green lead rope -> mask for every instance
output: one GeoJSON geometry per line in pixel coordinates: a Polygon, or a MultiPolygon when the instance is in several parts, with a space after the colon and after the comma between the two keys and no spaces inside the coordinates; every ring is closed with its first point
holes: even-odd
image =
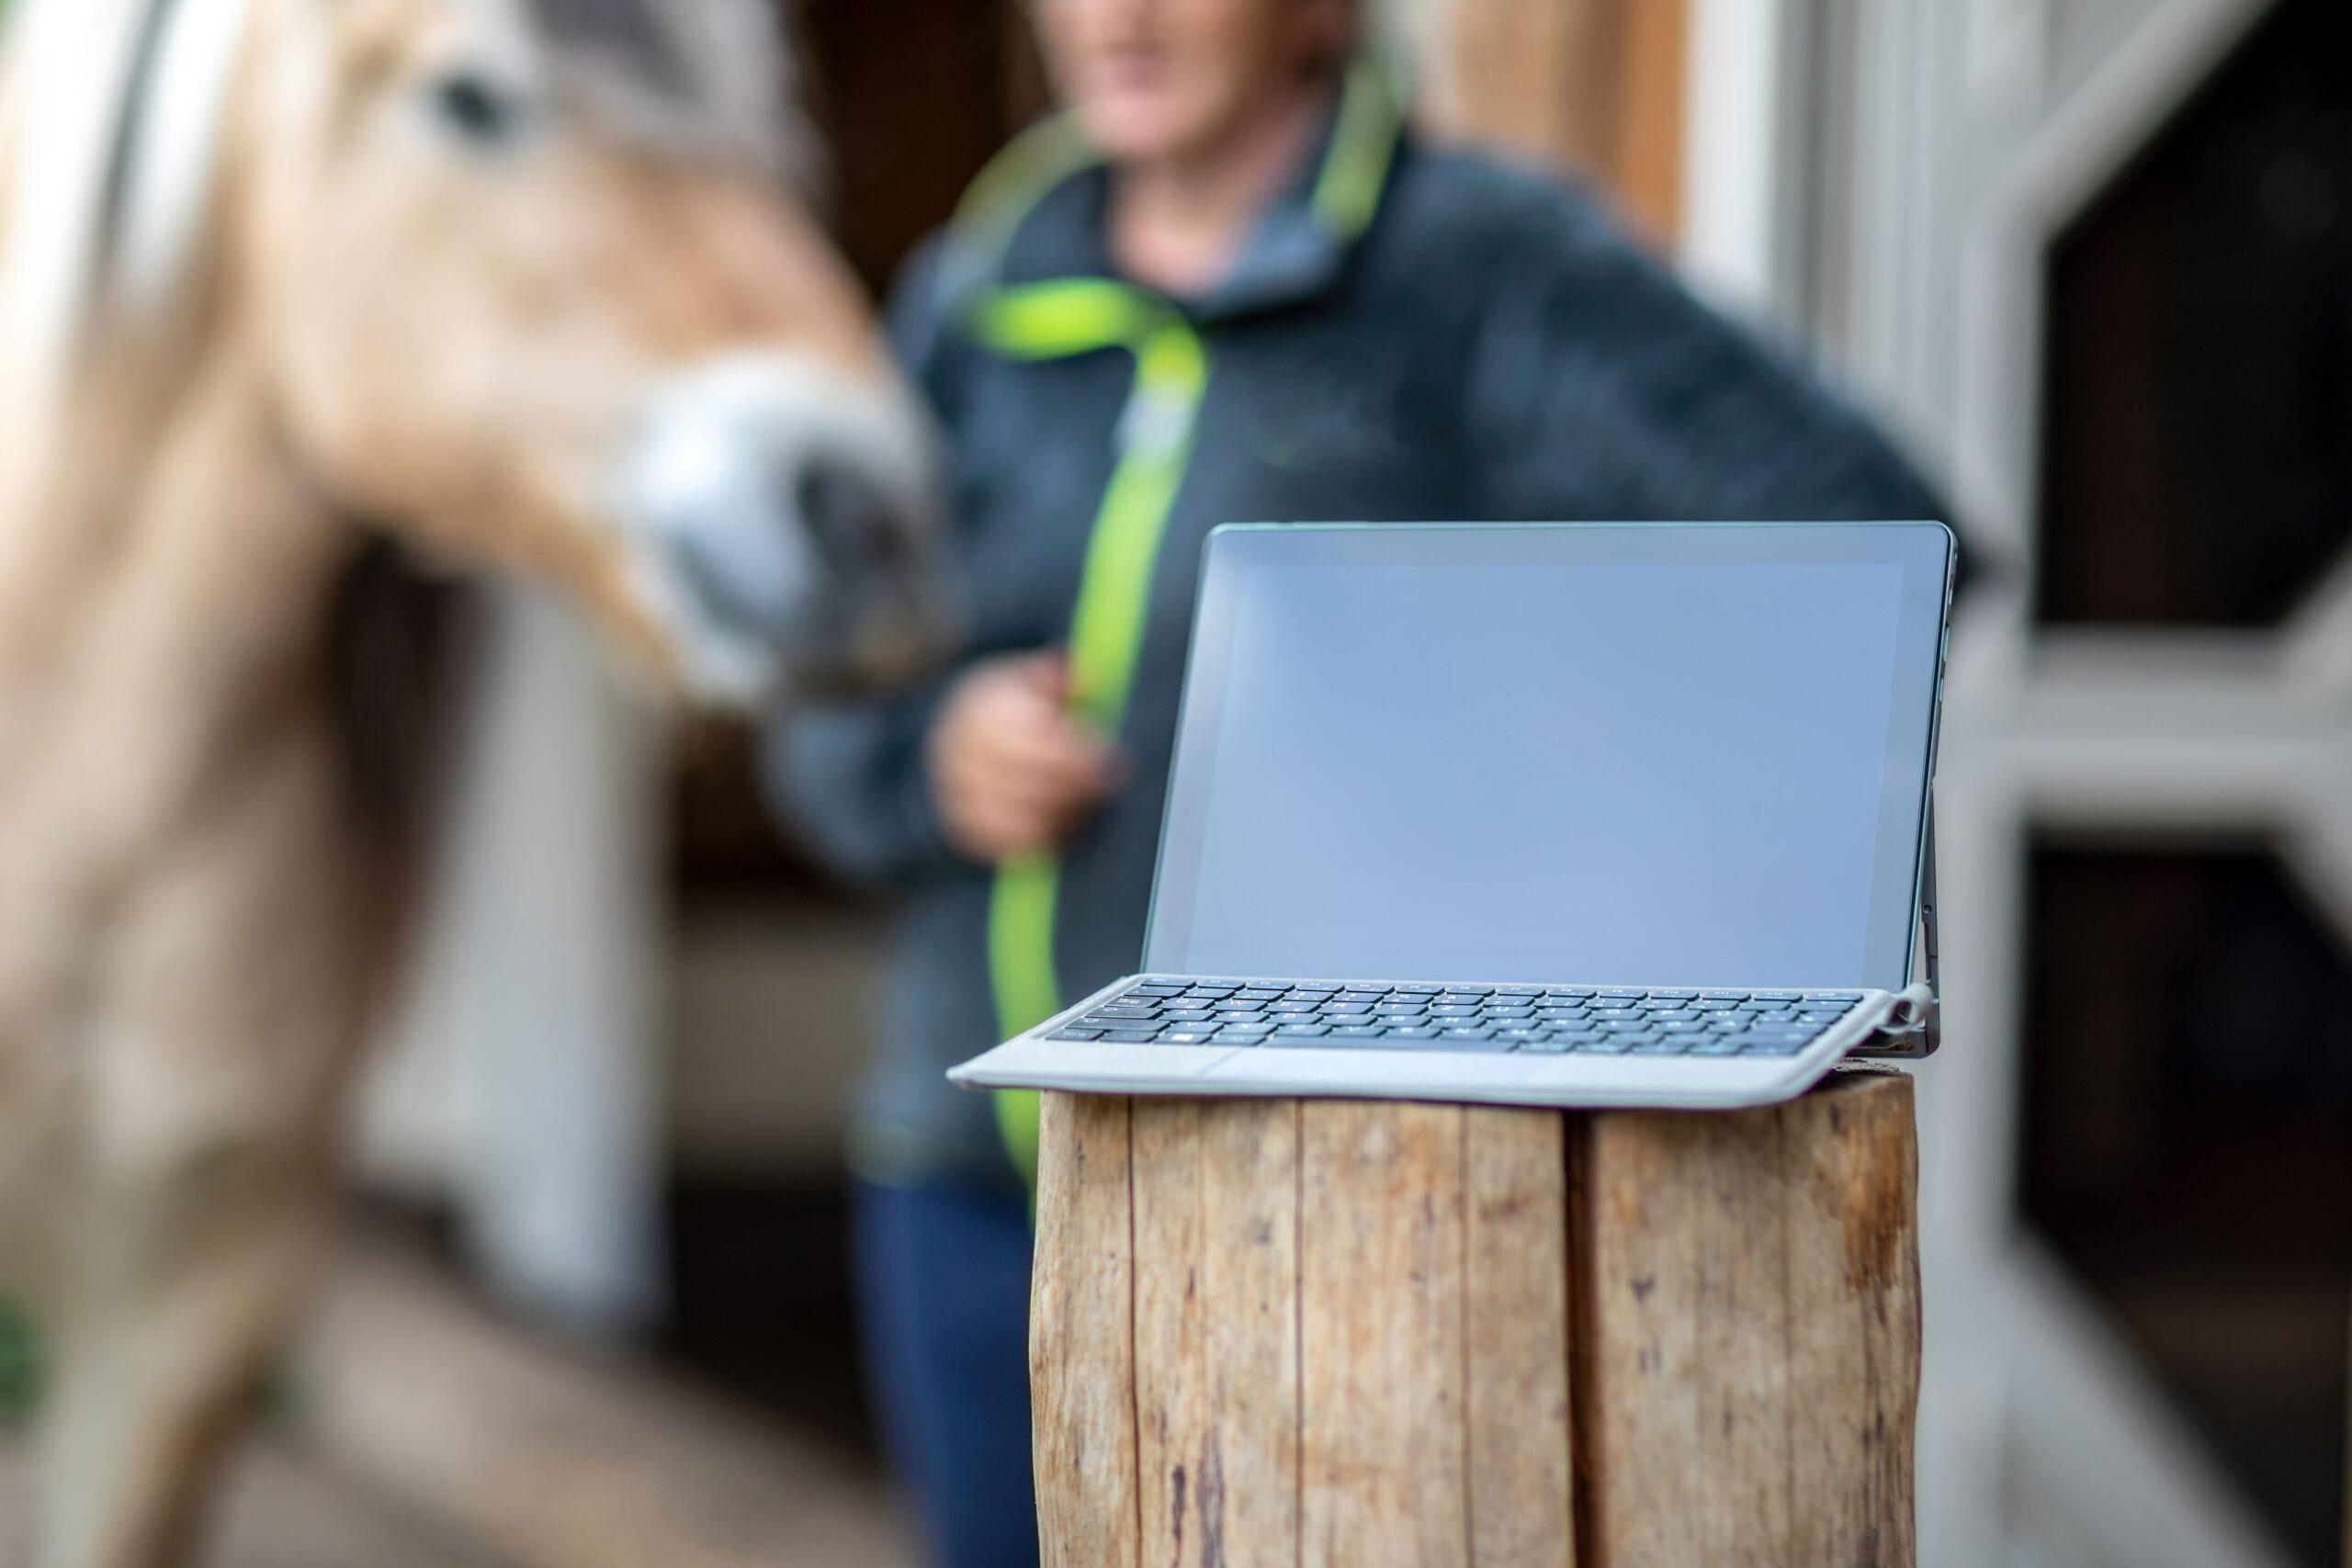
{"type": "MultiPolygon", "coordinates": [[[[1134,357],[1135,377],[1120,425],[1120,454],[1090,534],[1069,636],[1070,707],[1108,737],[1119,731],[1143,642],[1152,581],[1165,527],[1184,476],[1210,369],[1204,344],[1168,301],[1113,280],[1085,276],[1012,286],[984,295],[971,319],[977,342],[1012,359],[1049,360],[1120,348],[1134,357]]],[[[1064,1006],[1053,952],[1061,864],[1043,853],[1001,863],[991,889],[988,940],[989,972],[1002,1039],[1023,1033],[1064,1006]]],[[[1335,237],[1352,242],[1371,225],[1386,185],[1402,120],[1401,96],[1375,64],[1361,60],[1348,72],[1333,138],[1310,199],[1316,220],[1335,237]]],[[[974,272],[993,272],[1031,198],[1093,157],[1066,118],[1049,121],[1022,138],[977,183],[956,220],[974,272]]],[[[1038,1099],[1033,1091],[1003,1091],[995,1098],[998,1122],[1008,1154],[1034,1186],[1038,1144],[1038,1099]]]]}
{"type": "MultiPolygon", "coordinates": [[[[1125,711],[1143,638],[1160,539],[1183,479],[1208,373],[1206,351],[1176,310],[1145,292],[1101,278],[1047,282],[1001,290],[982,305],[974,326],[982,344],[1012,358],[1050,359],[1121,347],[1134,355],[1136,373],[1120,424],[1120,454],[1090,535],[1069,639],[1070,708],[1106,736],[1116,735],[1125,711]]],[[[1063,1005],[1053,950],[1060,863],[1052,856],[1034,854],[1001,863],[990,892],[989,966],[1001,1034],[1009,1039],[1045,1021],[1063,1005]]],[[[1038,1100],[1033,1091],[999,1091],[995,1109],[1003,1141],[1017,1168],[1034,1181],[1038,1138],[1038,1100]]]]}

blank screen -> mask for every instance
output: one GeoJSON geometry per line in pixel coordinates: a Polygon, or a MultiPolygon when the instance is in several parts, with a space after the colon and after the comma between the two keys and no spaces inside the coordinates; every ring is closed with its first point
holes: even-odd
{"type": "Polygon", "coordinates": [[[1907,578],[1903,560],[1407,560],[1245,563],[1216,580],[1214,656],[1196,662],[1170,827],[1149,966],[1198,974],[1791,987],[1900,984],[1907,960],[1909,871],[1892,933],[1878,893],[1889,858],[1915,855],[1934,653],[1908,704],[1896,700],[1907,578]]]}

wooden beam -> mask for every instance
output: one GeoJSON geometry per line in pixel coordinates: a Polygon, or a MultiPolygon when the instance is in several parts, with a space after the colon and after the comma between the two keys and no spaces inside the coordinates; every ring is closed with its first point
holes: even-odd
{"type": "Polygon", "coordinates": [[[379,1495],[504,1562],[579,1568],[780,1568],[911,1563],[915,1555],[882,1488],[842,1456],[716,1407],[643,1367],[528,1336],[467,1301],[433,1269],[393,1251],[362,1250],[346,1257],[301,1339],[295,1367],[297,1431],[306,1443],[379,1495]]]}
{"type": "Polygon", "coordinates": [[[1687,0],[1411,0],[1408,33],[1419,60],[1427,111],[1435,128],[1579,172],[1608,191],[1639,231],[1662,246],[1678,231],[1680,209],[1688,19],[1687,0]]]}

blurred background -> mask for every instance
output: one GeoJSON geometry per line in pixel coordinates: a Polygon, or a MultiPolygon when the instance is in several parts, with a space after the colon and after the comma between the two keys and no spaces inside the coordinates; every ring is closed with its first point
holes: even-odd
{"type": "MultiPolygon", "coordinates": [[[[1889,422],[1953,499],[1978,571],[1956,638],[1939,807],[1947,1045],[1921,1072],[1928,1363],[1918,1453],[1922,1555],[1931,1564],[2322,1565],[2344,1553],[2347,1350],[2352,1324],[2352,12],[2339,0],[1389,0],[1395,34],[1432,123],[1582,172],[1712,298],[1812,355],[1889,422]]],[[[840,1138],[879,949],[877,912],[822,883],[759,807],[741,733],[663,730],[605,686],[585,636],[550,604],[517,596],[499,611],[499,677],[423,964],[368,1097],[362,1223],[285,1391],[288,1416],[242,1469],[223,1562],[629,1562],[565,1540],[565,1496],[617,1487],[656,1541],[667,1518],[721,1518],[706,1562],[903,1560],[854,1368],[840,1138]]],[[[787,0],[820,127],[838,239],[877,290],[992,151],[1044,107],[1019,0],[787,0]]],[[[0,1331],[0,1397],[17,1403],[39,1369],[0,1331]]]]}

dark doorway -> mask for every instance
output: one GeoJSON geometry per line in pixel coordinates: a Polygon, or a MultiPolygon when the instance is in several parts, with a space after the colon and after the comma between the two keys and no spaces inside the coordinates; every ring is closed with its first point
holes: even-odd
{"type": "Polygon", "coordinates": [[[2336,0],[2283,0],[2124,174],[2061,237],[2049,254],[2038,606],[2045,624],[2275,626],[2302,601],[2352,539],[2352,8],[2336,0]]]}
{"type": "Polygon", "coordinates": [[[2344,1497],[2347,1327],[2352,1327],[2352,951],[2274,856],[2256,844],[2213,848],[2048,840],[2035,849],[2030,864],[2021,1197],[2025,1213],[2166,1388],[2270,1528],[2313,1568],[2339,1561],[2344,1497]]]}

